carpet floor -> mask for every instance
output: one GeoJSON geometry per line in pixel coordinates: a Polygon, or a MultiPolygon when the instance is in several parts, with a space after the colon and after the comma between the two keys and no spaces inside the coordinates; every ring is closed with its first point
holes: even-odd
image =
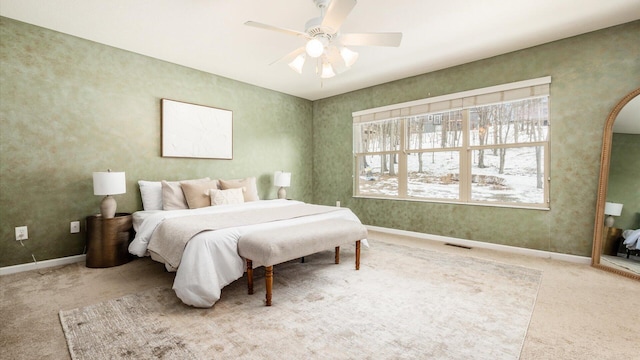
{"type": "Polygon", "coordinates": [[[329,359],[518,359],[535,302],[541,277],[541,271],[477,258],[375,242],[364,254],[360,271],[354,271],[352,247],[342,249],[342,264],[333,265],[333,252],[323,252],[307,257],[305,263],[294,261],[275,266],[274,307],[263,307],[264,283],[258,281],[253,297],[246,294],[246,278],[235,282],[223,290],[222,298],[212,309],[196,309],[183,305],[169,288],[160,287],[85,307],[59,313],[73,359],[190,359],[280,359],[284,358],[329,359]]]}
{"type": "MultiPolygon", "coordinates": [[[[599,359],[631,359],[637,357],[637,336],[640,332],[640,323],[633,314],[633,304],[640,296],[640,282],[581,264],[478,248],[468,249],[447,246],[437,241],[371,231],[369,237],[373,242],[404,245],[416,249],[423,249],[472,257],[539,270],[543,273],[533,313],[520,355],[520,360],[557,359],[566,360],[599,359]]],[[[162,265],[145,257],[120,266],[102,269],[86,268],[83,262],[43,269],[0,276],[0,359],[70,359],[69,350],[59,317],[59,312],[81,308],[124,297],[150,294],[158,289],[170,289],[175,275],[165,271],[162,265]]],[[[254,311],[267,311],[262,302],[264,295],[261,288],[255,295],[247,296],[244,292],[244,283],[239,283],[243,300],[250,301],[254,311]]],[[[276,284],[273,309],[280,309],[283,300],[281,285],[276,284]]],[[[352,261],[343,253],[344,276],[348,270],[362,277],[365,272],[352,271],[352,261]]],[[[217,306],[231,300],[226,298],[223,290],[223,300],[217,306]]],[[[242,331],[251,332],[255,329],[251,326],[242,331]]],[[[276,335],[273,341],[279,341],[284,337],[276,335]]],[[[363,258],[368,255],[369,250],[363,250],[363,258]]],[[[386,292],[381,286],[377,292],[386,292]]],[[[313,313],[308,313],[307,319],[313,317],[313,313]]],[[[262,285],[260,279],[256,279],[258,285],[262,285]]]]}

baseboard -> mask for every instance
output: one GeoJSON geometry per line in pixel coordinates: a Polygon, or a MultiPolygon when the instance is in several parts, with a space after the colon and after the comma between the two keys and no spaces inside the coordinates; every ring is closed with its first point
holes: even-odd
{"type": "Polygon", "coordinates": [[[82,254],[84,255],[79,255],[60,258],[41,261],[30,263],[4,267],[0,267],[0,276],[5,275],[27,271],[57,266],[70,264],[78,262],[82,262],[86,260],[86,255],[82,254]]]}
{"type": "Polygon", "coordinates": [[[457,238],[402,230],[366,225],[367,229],[384,233],[413,237],[426,240],[448,243],[456,245],[494,250],[531,256],[565,261],[574,263],[587,264],[591,264],[591,258],[588,257],[538,250],[511,246],[457,238]]]}
{"type": "MultiPolygon", "coordinates": [[[[426,240],[435,241],[470,247],[481,248],[533,256],[537,257],[553,259],[576,263],[591,264],[591,258],[587,257],[523,248],[477,241],[456,238],[388,228],[366,225],[367,229],[384,233],[413,237],[426,240]]],[[[79,255],[30,263],[4,267],[0,267],[0,276],[21,272],[63,265],[85,261],[86,255],[79,255]]]]}

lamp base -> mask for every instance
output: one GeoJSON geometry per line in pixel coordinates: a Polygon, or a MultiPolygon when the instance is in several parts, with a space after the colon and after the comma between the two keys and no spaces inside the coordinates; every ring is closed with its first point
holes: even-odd
{"type": "Polygon", "coordinates": [[[277,193],[278,197],[278,199],[286,199],[286,189],[284,187],[280,187],[277,193]]]}
{"type": "Polygon", "coordinates": [[[103,198],[100,207],[101,214],[103,219],[114,218],[115,216],[117,205],[116,200],[110,195],[108,195],[103,198]]]}
{"type": "Polygon", "coordinates": [[[605,218],[605,227],[613,227],[615,219],[613,216],[610,215],[605,218]]]}

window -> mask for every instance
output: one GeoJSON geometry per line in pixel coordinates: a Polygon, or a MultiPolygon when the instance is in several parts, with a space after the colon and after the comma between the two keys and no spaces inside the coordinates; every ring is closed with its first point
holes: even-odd
{"type": "Polygon", "coordinates": [[[440,201],[462,203],[547,208],[549,203],[549,90],[550,77],[542,78],[437,97],[354,113],[353,135],[354,151],[354,196],[425,201],[440,201]]]}

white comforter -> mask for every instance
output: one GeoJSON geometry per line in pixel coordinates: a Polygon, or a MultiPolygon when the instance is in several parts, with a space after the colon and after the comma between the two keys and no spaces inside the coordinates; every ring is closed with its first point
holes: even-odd
{"type": "Polygon", "coordinates": [[[628,249],[633,250],[640,250],[640,229],[635,229],[637,230],[625,230],[622,235],[624,239],[625,239],[623,243],[628,249]]]}
{"type": "MultiPolygon", "coordinates": [[[[177,296],[186,304],[198,307],[211,307],[220,297],[222,288],[243,276],[245,269],[244,260],[237,254],[237,239],[242,235],[256,230],[282,227],[285,232],[288,225],[305,223],[330,218],[342,218],[360,222],[356,215],[347,208],[343,208],[338,211],[255,225],[228,228],[214,231],[204,231],[195,236],[188,242],[183,254],[181,263],[177,270],[168,268],[171,271],[176,270],[176,275],[173,286],[177,296]]],[[[287,206],[301,203],[297,201],[285,200],[264,200],[235,205],[224,205],[214,206],[197,209],[162,211],[140,211],[133,214],[136,235],[129,247],[129,252],[140,257],[149,255],[147,247],[152,234],[160,223],[166,219],[184,216],[228,212],[240,212],[247,209],[268,208],[287,206]]]]}

